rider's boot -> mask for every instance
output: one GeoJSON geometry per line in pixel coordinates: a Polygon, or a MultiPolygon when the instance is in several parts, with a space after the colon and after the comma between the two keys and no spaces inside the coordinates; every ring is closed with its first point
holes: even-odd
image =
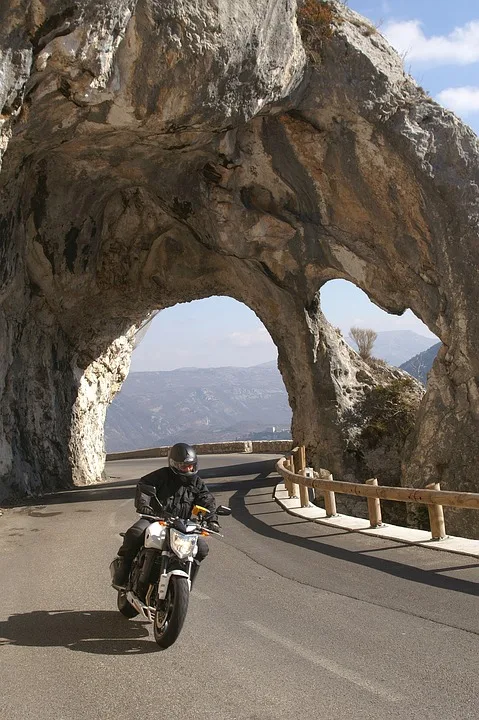
{"type": "Polygon", "coordinates": [[[128,579],[131,567],[131,560],[124,556],[117,556],[112,562],[110,566],[110,570],[112,578],[112,586],[118,589],[125,589],[128,579]]]}

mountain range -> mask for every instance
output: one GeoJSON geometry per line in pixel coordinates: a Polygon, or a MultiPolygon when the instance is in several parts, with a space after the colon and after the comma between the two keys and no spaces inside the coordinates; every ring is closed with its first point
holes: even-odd
{"type": "Polygon", "coordinates": [[[427,376],[430,370],[441,345],[440,342],[433,345],[429,348],[413,357],[409,360],[401,365],[400,369],[404,370],[416,378],[426,386],[427,380],[427,376]]]}
{"type": "MultiPolygon", "coordinates": [[[[118,394],[108,408],[105,426],[106,451],[111,452],[166,445],[185,440],[192,443],[225,441],[237,439],[287,437],[291,421],[291,412],[283,382],[275,360],[254,367],[184,368],[168,371],[130,373],[118,394]]],[[[413,375],[426,372],[428,359],[422,359],[423,351],[433,353],[434,338],[427,338],[411,331],[379,332],[372,354],[396,366],[411,358],[411,369],[401,366],[413,375]]]]}
{"type": "MultiPolygon", "coordinates": [[[[378,332],[376,340],[373,347],[372,353],[374,356],[384,360],[393,366],[399,367],[404,363],[414,356],[428,349],[437,342],[437,338],[423,336],[413,331],[407,330],[405,331],[386,331],[378,332]]],[[[351,338],[347,337],[346,340],[354,349],[358,348],[351,338]]]]}
{"type": "Polygon", "coordinates": [[[261,365],[246,368],[238,367],[208,368],[185,368],[169,371],[131,373],[108,409],[105,427],[106,448],[108,452],[163,445],[185,440],[192,443],[248,439],[249,435],[265,432],[272,434],[273,430],[288,430],[291,422],[291,412],[283,382],[274,360],[261,365]]]}

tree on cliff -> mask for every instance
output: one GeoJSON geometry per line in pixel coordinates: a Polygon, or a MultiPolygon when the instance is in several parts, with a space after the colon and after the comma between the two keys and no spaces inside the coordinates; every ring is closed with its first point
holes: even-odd
{"type": "Polygon", "coordinates": [[[375,342],[377,338],[377,333],[371,329],[365,329],[354,327],[350,327],[350,338],[356,343],[360,357],[364,360],[369,359],[375,342]]]}

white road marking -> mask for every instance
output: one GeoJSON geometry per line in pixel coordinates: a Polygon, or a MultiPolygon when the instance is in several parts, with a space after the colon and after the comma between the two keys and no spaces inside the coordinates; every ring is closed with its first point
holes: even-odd
{"type": "Polygon", "coordinates": [[[391,702],[401,702],[405,699],[381,684],[372,682],[353,671],[340,665],[332,660],[320,656],[314,652],[254,621],[244,621],[244,625],[255,631],[262,636],[283,646],[288,650],[334,674],[350,682],[375,695],[378,695],[391,702]]]}
{"type": "Polygon", "coordinates": [[[209,600],[210,598],[211,597],[195,589],[193,589],[192,594],[195,598],[196,597],[201,600],[209,600]]]}

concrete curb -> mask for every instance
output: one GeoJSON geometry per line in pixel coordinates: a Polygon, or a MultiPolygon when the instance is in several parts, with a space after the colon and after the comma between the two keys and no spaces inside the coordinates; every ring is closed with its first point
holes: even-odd
{"type": "Polygon", "coordinates": [[[479,540],[474,540],[450,536],[442,540],[432,541],[430,532],[386,524],[378,528],[371,528],[369,520],[343,515],[327,518],[325,510],[312,505],[303,509],[298,498],[290,498],[283,482],[276,486],[273,496],[275,500],[285,511],[294,516],[320,524],[338,528],[352,532],[358,532],[363,534],[424,547],[429,549],[438,550],[479,558],[479,540]]]}

